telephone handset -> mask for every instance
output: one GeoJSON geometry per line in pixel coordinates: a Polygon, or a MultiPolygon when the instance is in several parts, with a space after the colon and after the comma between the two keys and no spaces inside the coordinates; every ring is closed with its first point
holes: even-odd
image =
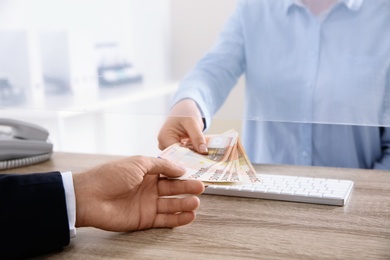
{"type": "Polygon", "coordinates": [[[10,119],[0,118],[0,170],[15,168],[37,163],[48,160],[51,157],[53,146],[48,140],[49,134],[47,130],[37,125],[21,121],[10,119]]]}

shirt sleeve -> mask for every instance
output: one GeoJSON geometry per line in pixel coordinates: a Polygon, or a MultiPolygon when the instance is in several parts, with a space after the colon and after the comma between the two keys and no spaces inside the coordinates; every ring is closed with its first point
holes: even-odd
{"type": "Polygon", "coordinates": [[[193,70],[189,72],[186,76],[180,83],[179,89],[173,100],[173,105],[183,99],[189,98],[194,100],[197,104],[206,122],[206,127],[210,126],[212,116],[215,114],[222,105],[235,85],[245,69],[244,40],[242,29],[242,5],[240,0],[234,12],[228,20],[223,30],[222,30],[216,43],[210,51],[198,62],[193,70]]]}
{"type": "Polygon", "coordinates": [[[61,172],[65,193],[66,201],[67,211],[69,226],[70,238],[74,238],[76,235],[75,220],[76,222],[76,208],[75,195],[73,181],[72,173],[68,171],[69,172],[61,172]]]}

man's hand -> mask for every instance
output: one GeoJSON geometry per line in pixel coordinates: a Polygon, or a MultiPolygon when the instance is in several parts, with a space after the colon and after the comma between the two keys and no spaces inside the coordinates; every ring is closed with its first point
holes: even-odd
{"type": "Polygon", "coordinates": [[[208,152],[205,138],[202,132],[204,127],[204,126],[201,114],[196,104],[193,100],[189,99],[185,99],[177,103],[172,109],[169,116],[160,130],[158,137],[159,145],[159,149],[163,150],[173,144],[179,142],[183,139],[189,138],[190,139],[194,149],[198,152],[202,154],[207,154],[208,152]]]}
{"type": "Polygon", "coordinates": [[[195,211],[199,205],[199,198],[194,195],[203,193],[204,187],[203,182],[192,180],[187,181],[162,179],[160,174],[170,177],[180,177],[185,171],[164,159],[140,156],[133,156],[96,167],[81,173],[77,173],[73,175],[75,193],[76,197],[76,227],[89,226],[111,231],[128,231],[166,227],[171,228],[191,223],[195,218],[195,211]],[[163,196],[185,195],[186,193],[191,195],[173,198],[167,198],[163,196]]]}

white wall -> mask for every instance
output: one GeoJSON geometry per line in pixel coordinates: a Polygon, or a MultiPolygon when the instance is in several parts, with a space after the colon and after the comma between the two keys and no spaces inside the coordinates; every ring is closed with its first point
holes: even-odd
{"type": "Polygon", "coordinates": [[[171,6],[172,58],[172,75],[174,79],[181,79],[189,69],[193,67],[197,60],[211,48],[227,19],[234,9],[236,0],[179,0],[170,0],[171,6]]]}

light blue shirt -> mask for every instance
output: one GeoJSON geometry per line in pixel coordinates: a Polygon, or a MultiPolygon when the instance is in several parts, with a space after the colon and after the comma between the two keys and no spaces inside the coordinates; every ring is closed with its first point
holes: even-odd
{"type": "Polygon", "coordinates": [[[191,98],[196,101],[206,120],[208,127],[212,117],[223,103],[243,72],[246,78],[246,95],[243,134],[243,142],[246,152],[253,163],[291,164],[359,168],[390,169],[390,129],[380,126],[390,126],[390,0],[341,0],[322,16],[315,16],[297,1],[291,0],[242,0],[228,21],[214,48],[201,59],[193,70],[184,78],[174,99],[174,103],[185,98],[191,98]]]}

